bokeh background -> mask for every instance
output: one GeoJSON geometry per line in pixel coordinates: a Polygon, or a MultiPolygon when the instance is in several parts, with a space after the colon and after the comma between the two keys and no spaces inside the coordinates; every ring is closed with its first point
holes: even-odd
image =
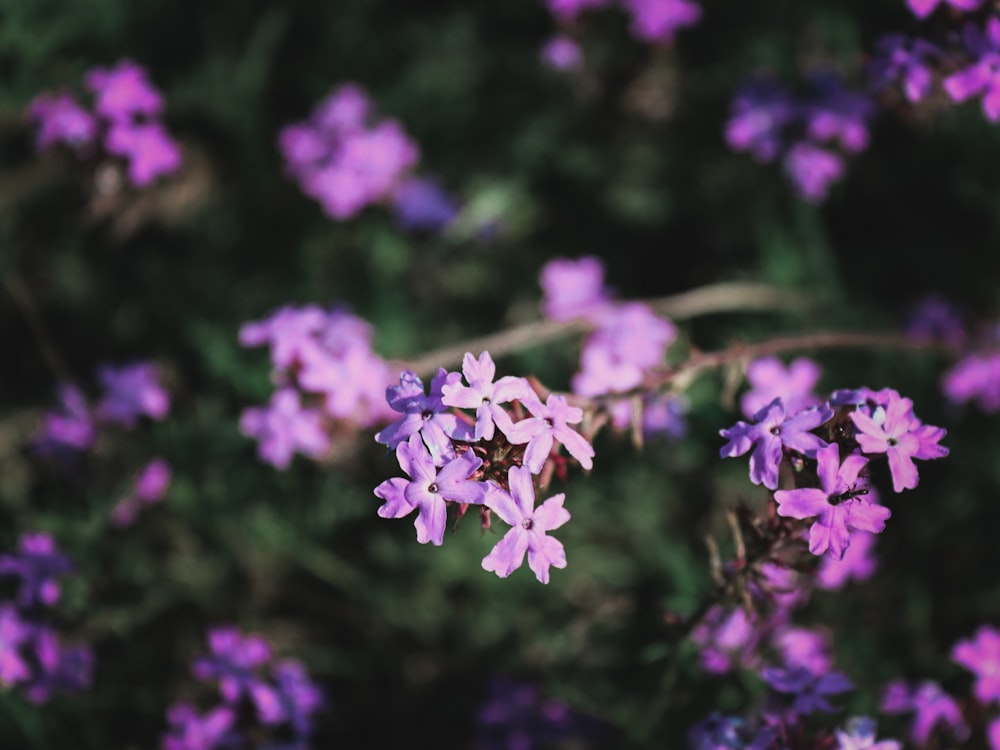
{"type": "MultiPolygon", "coordinates": [[[[559,27],[541,0],[289,2],[161,0],[4,0],[0,5],[0,206],[0,544],[10,551],[24,530],[49,530],[80,570],[64,583],[63,632],[96,649],[93,687],[35,707],[14,690],[0,691],[0,745],[11,748],[153,748],[165,729],[165,709],[191,686],[189,666],[212,626],[233,622],[303,661],[327,693],[329,707],[319,717],[314,747],[471,747],[483,733],[477,717],[499,680],[533,685],[590,724],[557,747],[679,747],[688,728],[712,709],[736,710],[760,688],[751,680],[710,678],[698,671],[694,647],[669,641],[664,615],[692,611],[711,584],[703,535],[725,536],[724,509],[760,495],[741,462],[720,460],[718,431],[739,419],[725,373],[710,373],[690,386],[685,438],[650,442],[639,452],[625,439],[601,434],[592,475],[573,474],[565,489],[573,520],[561,533],[570,564],[544,587],[525,569],[502,581],[479,566],[488,546],[475,523],[466,523],[438,549],[416,544],[410,520],[379,520],[372,488],[399,470],[368,430],[345,435],[332,461],[321,464],[299,457],[285,472],[264,463],[238,427],[241,410],[265,401],[273,389],[266,350],[240,347],[238,327],[286,304],[344,304],[374,326],[376,351],[396,360],[539,318],[539,270],[554,257],[598,256],[620,298],[661,297],[722,280],[760,281],[808,294],[808,311],[718,313],[679,323],[684,337],[702,350],[809,330],[902,330],[913,307],[933,292],[957,304],[973,332],[997,314],[1000,213],[1000,132],[976,106],[932,99],[918,106],[884,95],[871,125],[871,143],[819,205],[801,199],[780,169],[731,150],[722,135],[733,95],[751,73],[767,70],[790,83],[825,65],[859,87],[876,38],[889,31],[923,31],[944,38],[958,23],[945,11],[919,25],[901,0],[706,2],[702,21],[663,46],[634,39],[621,9],[583,14],[570,30],[584,52],[584,67],[562,72],[542,63],[539,51],[559,27]],[[363,86],[381,114],[400,121],[421,149],[420,171],[434,175],[463,205],[462,224],[446,232],[406,232],[384,205],[335,222],[285,174],[277,134],[342,82],[363,86]],[[184,148],[184,168],[147,189],[100,193],[94,166],[61,150],[38,155],[24,109],[38,92],[78,86],[86,70],[128,57],[143,65],[166,99],[165,122],[184,148]],[[108,440],[68,473],[31,451],[31,441],[66,376],[93,393],[98,365],[152,359],[162,368],[173,402],[169,417],[108,440]],[[155,454],[168,458],[175,474],[166,499],[121,530],[107,520],[140,463],[155,454]]],[[[858,683],[851,707],[872,711],[879,686],[892,677],[931,677],[966,694],[969,677],[947,658],[951,645],[981,624],[1000,621],[997,545],[1000,438],[995,417],[945,402],[939,383],[951,360],[942,350],[815,352],[824,372],[820,388],[893,386],[912,398],[922,419],[948,428],[949,458],[922,466],[920,488],[898,498],[879,548],[880,572],[869,582],[815,595],[800,617],[832,629],[840,668],[858,683]]],[[[566,389],[578,363],[578,337],[499,359],[501,374],[536,374],[550,387],[566,389]]]]}

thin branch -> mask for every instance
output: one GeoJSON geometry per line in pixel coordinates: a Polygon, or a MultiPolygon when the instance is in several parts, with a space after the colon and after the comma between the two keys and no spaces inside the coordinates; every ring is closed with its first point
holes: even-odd
{"type": "Polygon", "coordinates": [[[11,270],[4,275],[4,284],[12,298],[24,317],[42,357],[48,366],[60,381],[68,381],[72,379],[64,362],[47,331],[30,290],[26,283],[17,271],[11,270]]]}
{"type": "MultiPolygon", "coordinates": [[[[655,312],[677,320],[683,320],[708,314],[741,311],[803,311],[815,303],[814,298],[799,292],[756,283],[729,282],[705,286],[676,295],[645,301],[655,312]]],[[[536,321],[492,334],[436,349],[401,365],[422,375],[431,375],[439,368],[459,365],[465,352],[489,351],[494,358],[533,347],[541,346],[573,335],[587,332],[594,327],[591,322],[580,320],[564,321],[536,321]]]]}

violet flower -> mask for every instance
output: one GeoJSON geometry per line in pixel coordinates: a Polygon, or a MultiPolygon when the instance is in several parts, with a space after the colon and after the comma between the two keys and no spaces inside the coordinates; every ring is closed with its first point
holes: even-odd
{"type": "Polygon", "coordinates": [[[902,34],[888,34],[879,38],[876,43],[876,48],[868,68],[868,74],[875,89],[882,90],[899,83],[907,100],[912,103],[918,103],[929,95],[935,73],[930,61],[941,56],[940,50],[922,39],[908,37],[902,34]]]}
{"type": "Polygon", "coordinates": [[[39,151],[45,151],[60,143],[65,144],[79,151],[92,145],[96,136],[97,125],[92,115],[80,106],[72,95],[42,93],[35,97],[28,106],[25,117],[37,125],[36,146],[39,151]]]}
{"type": "Polygon", "coordinates": [[[128,165],[128,177],[136,187],[145,187],[159,177],[173,173],[180,168],[182,161],[182,153],[179,145],[159,122],[147,123],[120,123],[113,126],[105,138],[105,147],[109,153],[126,158],[128,165]]]}
{"type": "Polygon", "coordinates": [[[76,386],[70,383],[62,383],[59,388],[57,409],[45,413],[37,436],[34,441],[34,447],[41,455],[54,455],[83,452],[91,449],[96,444],[98,432],[94,416],[82,391],[76,386]]]}
{"type": "Polygon", "coordinates": [[[813,75],[811,82],[814,92],[812,99],[805,107],[803,112],[807,134],[816,144],[836,140],[842,149],[849,153],[858,153],[867,147],[869,140],[868,122],[874,110],[874,103],[868,95],[848,88],[837,74],[826,70],[813,75]]]}
{"type": "Polygon", "coordinates": [[[459,214],[460,207],[457,201],[442,188],[437,180],[424,177],[412,177],[397,185],[391,194],[392,208],[396,222],[404,231],[415,232],[439,232],[445,230],[459,214]]]}
{"type": "Polygon", "coordinates": [[[785,446],[810,458],[827,443],[809,431],[833,418],[833,410],[825,406],[811,408],[787,418],[781,399],[776,397],[772,402],[754,414],[755,425],[740,421],[732,427],[719,432],[729,442],[719,450],[722,458],[740,456],[753,449],[750,459],[750,479],[755,484],[761,484],[770,489],[777,489],[778,473],[785,446]]]}
{"type": "Polygon", "coordinates": [[[800,142],[791,147],[785,156],[784,163],[785,171],[803,199],[812,203],[819,203],[826,199],[830,186],[843,176],[845,169],[844,160],[835,153],[807,142],[800,142]]]}
{"type": "Polygon", "coordinates": [[[301,406],[299,394],[294,389],[284,388],[274,393],[268,406],[247,409],[242,413],[239,426],[242,434],[258,440],[258,454],[261,459],[282,470],[289,468],[293,454],[297,451],[314,460],[321,460],[330,450],[330,439],[323,426],[322,414],[315,409],[301,406]]]}
{"type": "Polygon", "coordinates": [[[527,399],[522,403],[533,416],[514,423],[508,423],[502,429],[512,444],[527,444],[523,462],[535,474],[540,473],[553,448],[554,441],[558,440],[586,471],[592,469],[592,459],[595,454],[592,446],[584,437],[567,425],[583,421],[583,410],[569,405],[564,397],[556,394],[550,394],[545,405],[536,399],[527,399]]]}
{"type": "Polygon", "coordinates": [[[677,30],[695,25],[702,19],[702,7],[691,0],[622,0],[625,9],[632,17],[630,28],[634,36],[641,41],[662,44],[672,44],[677,30]]]}
{"type": "Polygon", "coordinates": [[[162,750],[214,750],[220,747],[236,720],[235,712],[227,707],[218,707],[200,715],[190,703],[177,703],[168,710],[167,717],[169,728],[162,740],[162,750]]]}
{"type": "Polygon", "coordinates": [[[986,118],[992,122],[1000,121],[1000,19],[991,16],[987,21],[985,29],[981,30],[970,24],[965,27],[964,38],[967,49],[974,62],[969,66],[947,77],[944,81],[944,88],[954,101],[962,102],[974,96],[982,95],[982,108],[986,118]]]}
{"type": "Polygon", "coordinates": [[[785,130],[797,115],[797,108],[788,90],[772,77],[758,77],[747,81],[737,92],[730,107],[730,117],[725,126],[725,139],[730,148],[736,151],[748,151],[757,161],[766,163],[774,160],[783,147],[785,130]]]}
{"type": "Polygon", "coordinates": [[[565,568],[567,564],[563,544],[546,533],[560,527],[570,519],[570,513],[563,508],[564,494],[560,493],[549,498],[539,507],[535,509],[535,493],[531,471],[526,467],[512,467],[508,473],[510,493],[493,484],[484,503],[511,527],[482,562],[482,567],[504,578],[521,566],[527,552],[529,566],[542,584],[549,583],[549,567],[565,568]]]}
{"type": "Polygon", "coordinates": [[[776,691],[794,696],[793,710],[798,714],[807,715],[815,712],[832,713],[838,710],[828,702],[828,697],[849,691],[854,687],[846,676],[839,672],[831,672],[821,675],[816,675],[805,668],[785,669],[767,667],[761,673],[762,679],[776,691]]]}
{"type": "Polygon", "coordinates": [[[539,282],[543,292],[541,306],[543,316],[558,321],[576,318],[595,319],[608,310],[611,293],[604,283],[604,269],[601,260],[591,255],[577,259],[556,258],[547,262],[540,271],[539,282]]]}
{"type": "Polygon", "coordinates": [[[504,376],[494,383],[496,371],[495,365],[489,353],[484,351],[477,360],[468,351],[464,356],[462,370],[468,385],[463,385],[459,382],[447,383],[442,386],[442,404],[462,408],[476,409],[475,440],[492,440],[495,432],[495,420],[499,414],[502,422],[507,416],[500,404],[507,403],[517,399],[523,401],[538,398],[524,377],[504,376]]]}
{"type": "Polygon", "coordinates": [[[431,455],[418,434],[412,434],[408,441],[399,443],[396,450],[397,459],[410,481],[399,478],[384,481],[374,490],[374,494],[386,502],[377,511],[382,518],[398,518],[407,515],[414,509],[419,510],[415,523],[418,543],[430,542],[436,546],[442,545],[447,519],[447,501],[462,503],[482,504],[487,490],[487,484],[468,479],[483,463],[470,451],[464,452],[438,469],[431,455]]]}
{"type": "Polygon", "coordinates": [[[8,604],[0,605],[0,686],[9,686],[27,679],[31,676],[31,670],[21,654],[21,647],[29,640],[33,633],[33,627],[21,619],[16,608],[8,604]]]}
{"type": "Polygon", "coordinates": [[[942,1],[960,11],[969,12],[978,9],[982,4],[984,0],[906,0],[908,6],[917,17],[922,19],[926,18],[940,5],[942,1]]]}
{"type": "Polygon", "coordinates": [[[747,367],[747,378],[753,388],[741,397],[741,409],[744,415],[749,418],[772,402],[776,398],[780,398],[789,417],[807,407],[819,404],[821,400],[813,394],[813,390],[821,375],[821,369],[817,363],[805,357],[798,357],[786,367],[777,357],[768,356],[753,360],[747,367]]]}
{"type": "Polygon", "coordinates": [[[197,679],[207,681],[218,680],[220,692],[227,703],[236,705],[242,696],[251,694],[253,688],[261,682],[257,669],[269,660],[271,655],[270,647],[262,637],[255,635],[243,636],[236,627],[219,627],[210,631],[208,638],[210,655],[198,657],[192,664],[192,672],[197,679]]]}
{"type": "MultiPolygon", "coordinates": [[[[878,560],[871,555],[877,536],[870,533],[857,531],[850,536],[850,544],[845,551],[843,557],[839,560],[831,556],[824,556],[817,571],[816,584],[819,588],[830,590],[841,589],[851,578],[859,582],[869,579],[878,568],[878,560]]],[[[868,496],[870,501],[874,490],[870,488],[868,496]]]]}
{"type": "Polygon", "coordinates": [[[973,672],[977,677],[974,693],[977,699],[984,704],[1000,700],[1000,632],[991,626],[983,625],[976,632],[974,638],[959,641],[952,649],[951,659],[960,665],[973,672]]]}
{"type": "Polygon", "coordinates": [[[35,704],[45,703],[56,691],[75,692],[90,686],[93,678],[94,658],[91,648],[86,645],[66,647],[59,644],[56,634],[48,628],[40,626],[35,637],[35,654],[38,664],[38,670],[24,687],[27,698],[35,704]]]}
{"type": "Polygon", "coordinates": [[[157,420],[164,418],[170,407],[170,397],[160,381],[159,371],[155,364],[147,362],[139,362],[119,367],[103,366],[98,369],[98,378],[105,390],[104,396],[95,408],[99,419],[119,425],[127,429],[134,428],[139,418],[144,416],[157,420]]]}
{"type": "Polygon", "coordinates": [[[576,41],[566,35],[556,35],[547,41],[541,50],[540,57],[543,63],[548,67],[558,71],[565,71],[579,69],[584,63],[583,53],[576,41]]]}
{"type": "Polygon", "coordinates": [[[945,727],[956,740],[963,741],[968,737],[969,730],[957,701],[942,690],[939,684],[931,680],[924,680],[912,689],[902,680],[895,680],[886,685],[880,708],[885,713],[914,713],[914,719],[909,734],[915,744],[922,747],[926,745],[936,727],[945,727]]]}
{"type": "Polygon", "coordinates": [[[778,516],[802,519],[816,518],[809,531],[809,551],[815,555],[823,555],[828,549],[834,558],[842,559],[849,544],[851,528],[878,534],[884,529],[885,520],[892,515],[888,508],[870,502],[863,496],[868,493],[866,484],[858,480],[859,473],[869,460],[857,454],[848,455],[841,465],[838,444],[833,443],[816,452],[821,489],[809,488],[775,492],[778,516]]]}
{"type": "Polygon", "coordinates": [[[86,74],[85,81],[96,97],[95,109],[101,115],[111,121],[130,121],[135,116],[157,116],[163,111],[163,95],[149,82],[145,68],[126,58],[111,68],[94,68],[86,74]]]}
{"type": "Polygon", "coordinates": [[[462,375],[439,368],[431,383],[429,395],[425,395],[423,382],[415,372],[407,370],[400,374],[400,386],[391,386],[386,389],[386,398],[389,405],[394,411],[404,414],[403,418],[389,425],[375,435],[375,441],[394,449],[412,435],[419,433],[437,466],[456,456],[452,440],[473,441],[473,431],[471,426],[448,411],[442,401],[442,388],[447,384],[452,384],[461,380],[462,375]]]}
{"type": "Polygon", "coordinates": [[[17,597],[18,606],[25,609],[42,606],[54,606],[60,597],[60,586],[55,578],[74,571],[74,566],[70,558],[59,551],[52,536],[43,532],[21,534],[18,553],[0,555],[0,576],[13,576],[21,579],[17,597]]]}
{"type": "Polygon", "coordinates": [[[901,744],[895,740],[888,740],[876,741],[876,724],[874,720],[868,717],[853,717],[845,723],[843,729],[836,730],[837,745],[834,750],[901,750],[901,744]]]}

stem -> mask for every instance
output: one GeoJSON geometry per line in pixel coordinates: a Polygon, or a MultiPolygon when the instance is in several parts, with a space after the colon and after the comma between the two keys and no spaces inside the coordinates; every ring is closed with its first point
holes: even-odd
{"type": "MultiPolygon", "coordinates": [[[[756,283],[729,282],[705,286],[676,295],[645,301],[655,312],[671,318],[682,320],[715,313],[754,310],[802,311],[815,303],[815,299],[805,294],[756,283]]],[[[489,351],[494,358],[526,349],[543,345],[576,334],[588,332],[596,326],[591,322],[578,319],[564,321],[536,321],[502,331],[433,350],[413,360],[398,363],[404,368],[413,370],[421,375],[431,375],[440,367],[459,365],[465,352],[489,351]]]]}

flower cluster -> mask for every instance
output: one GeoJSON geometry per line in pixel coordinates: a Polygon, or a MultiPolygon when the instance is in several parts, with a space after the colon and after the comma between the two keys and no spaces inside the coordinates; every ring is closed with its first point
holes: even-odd
{"type": "MultiPolygon", "coordinates": [[[[972,693],[984,707],[1000,703],[1000,631],[990,626],[984,625],[979,628],[972,639],[959,641],[952,650],[951,659],[975,674],[977,679],[972,693]]],[[[1000,750],[1000,715],[994,715],[987,729],[987,734],[993,750],[1000,750]]]]}
{"type": "Polygon", "coordinates": [[[830,71],[819,71],[807,79],[805,95],[797,96],[772,77],[758,77],[750,80],[738,91],[732,102],[730,117],[725,127],[726,142],[733,150],[749,152],[758,162],[769,163],[780,158],[786,173],[801,196],[809,202],[821,202],[826,198],[830,186],[844,175],[845,167],[844,155],[857,155],[867,147],[869,139],[868,123],[873,112],[873,103],[866,94],[849,89],[838,75],[830,71]]]}
{"type": "Polygon", "coordinates": [[[918,486],[918,472],[914,459],[927,460],[946,456],[949,450],[939,444],[946,430],[922,423],[914,414],[912,401],[890,388],[877,391],[864,388],[835,391],[827,401],[817,406],[788,408],[780,395],[754,414],[752,422],[741,422],[719,433],[728,440],[721,450],[722,457],[750,455],[750,480],[773,490],[779,516],[809,522],[809,551],[818,556],[828,552],[834,559],[842,559],[851,542],[852,532],[880,533],[891,511],[874,501],[866,474],[870,459],[886,457],[895,493],[918,486]],[[799,467],[797,484],[805,474],[802,470],[807,464],[814,467],[819,486],[778,490],[780,468],[786,460],[799,467]]]}
{"type": "Polygon", "coordinates": [[[418,542],[442,545],[449,503],[458,507],[461,516],[470,504],[480,506],[483,528],[489,528],[494,513],[511,527],[482,562],[483,568],[505,578],[523,564],[524,556],[540,582],[548,583],[550,567],[563,568],[567,564],[563,544],[546,533],[562,526],[571,517],[563,506],[564,496],[561,492],[536,507],[535,474],[543,485],[558,466],[564,473],[566,460],[557,452],[560,444],[583,469],[592,469],[593,447],[572,425],[583,421],[583,411],[558,394],[549,394],[544,402],[525,378],[506,376],[496,380],[496,367],[488,351],[477,358],[466,352],[461,373],[438,370],[426,395],[422,381],[412,370],[402,373],[399,386],[388,387],[385,397],[393,410],[404,415],[374,436],[377,441],[395,450],[397,460],[408,478],[392,478],[380,484],[374,493],[385,502],[377,511],[384,518],[401,518],[417,510],[415,522],[418,542]]]}
{"type": "Polygon", "coordinates": [[[53,538],[45,533],[23,533],[16,553],[0,555],[0,577],[17,578],[18,586],[15,601],[0,603],[0,685],[6,688],[17,687],[33,703],[45,703],[55,692],[73,692],[86,688],[91,684],[93,668],[93,654],[87,645],[69,646],[63,645],[51,623],[50,609],[58,604],[61,594],[58,578],[74,571],[74,566],[70,559],[59,551],[53,538]]]}
{"type": "MultiPolygon", "coordinates": [[[[695,25],[702,19],[702,7],[691,0],[621,0],[622,9],[629,15],[632,35],[638,40],[649,43],[667,45],[672,43],[678,30],[695,25]]],[[[602,7],[610,5],[610,0],[548,0],[548,8],[557,21],[564,24],[572,23],[585,9],[602,7]]]]}
{"type": "Polygon", "coordinates": [[[181,150],[176,141],[169,135],[160,119],[164,108],[163,96],[149,81],[145,69],[127,58],[110,68],[94,68],[85,75],[85,83],[94,98],[93,111],[86,110],[71,93],[41,93],[27,107],[27,116],[38,128],[36,144],[39,150],[47,150],[58,144],[67,145],[81,155],[90,154],[99,141],[107,153],[126,160],[128,177],[136,187],[145,187],[159,177],[175,172],[181,165],[181,150]]]}
{"type": "Polygon", "coordinates": [[[664,366],[667,349],[677,336],[677,330],[671,321],[657,315],[645,304],[638,302],[615,303],[604,283],[604,270],[599,260],[591,256],[575,260],[560,258],[547,262],[540,275],[540,283],[543,289],[542,312],[548,318],[559,321],[578,319],[586,321],[593,329],[584,342],[581,354],[581,370],[572,380],[573,392],[579,396],[599,401],[606,410],[613,426],[621,430],[638,418],[644,432],[678,437],[684,434],[683,402],[679,396],[668,394],[647,394],[637,397],[632,394],[641,390],[647,376],[664,366]]]}
{"type": "Polygon", "coordinates": [[[395,191],[405,184],[404,177],[419,160],[419,149],[398,122],[390,119],[375,120],[371,102],[361,88],[353,84],[344,84],[336,89],[316,106],[308,119],[285,126],[279,136],[279,146],[289,174],[307,195],[318,201],[327,215],[336,220],[349,219],[368,205],[392,198],[395,191]]]}
{"type": "Polygon", "coordinates": [[[337,430],[364,428],[386,421],[391,412],[384,402],[384,394],[391,377],[389,365],[372,350],[372,328],[364,320],[340,308],[325,310],[313,304],[300,307],[284,306],[265,319],[244,324],[239,331],[240,344],[248,347],[269,345],[275,391],[268,406],[245,409],[239,425],[243,434],[258,440],[260,458],[280,469],[288,468],[295,451],[317,461],[326,458],[333,444],[331,434],[337,430]]]}
{"type": "Polygon", "coordinates": [[[269,644],[258,635],[243,635],[236,627],[219,627],[209,632],[208,640],[210,653],[195,659],[190,669],[197,680],[217,684],[221,703],[202,712],[191,701],[181,701],[170,707],[167,713],[169,728],[162,740],[162,750],[210,750],[232,746],[245,747],[252,736],[256,742],[251,746],[264,750],[277,750],[281,748],[305,748],[313,731],[314,714],[324,706],[325,700],[322,691],[309,677],[303,665],[292,658],[274,662],[269,644]]]}

